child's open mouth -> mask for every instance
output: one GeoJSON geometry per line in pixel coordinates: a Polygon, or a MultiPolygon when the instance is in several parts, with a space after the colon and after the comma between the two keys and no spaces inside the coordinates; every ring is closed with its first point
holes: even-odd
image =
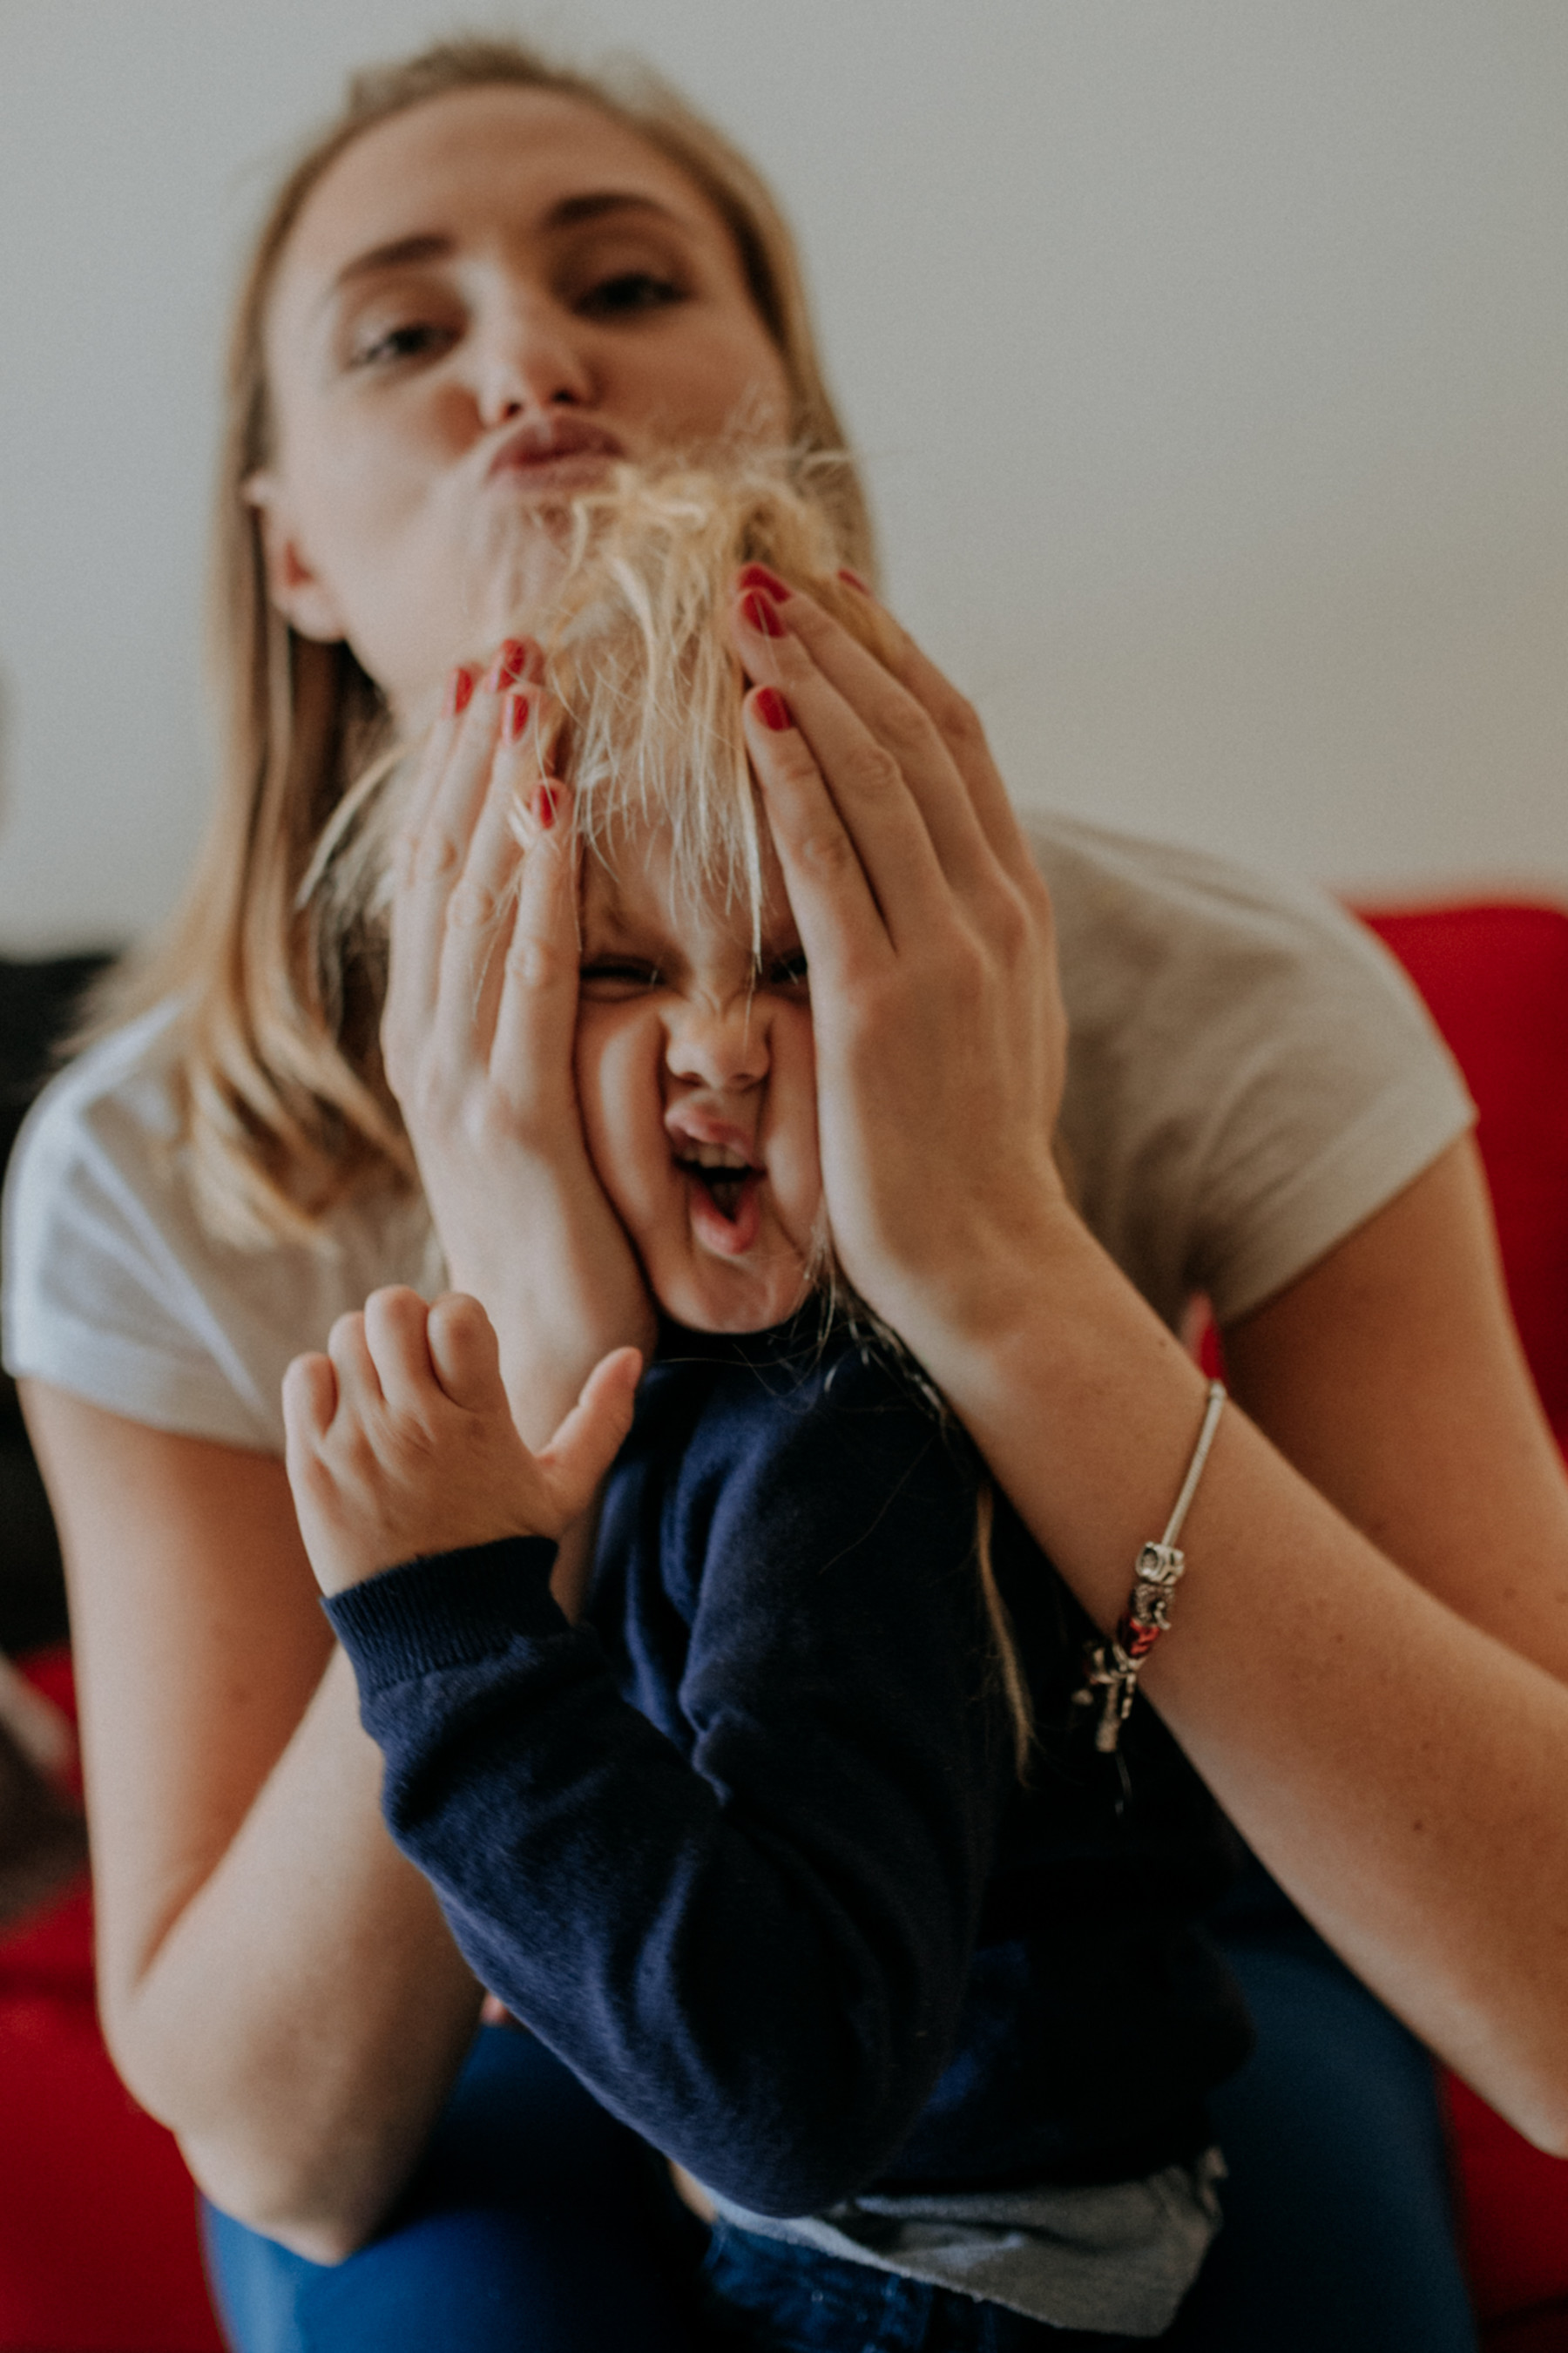
{"type": "Polygon", "coordinates": [[[706,1246],[726,1255],[739,1255],[754,1245],[760,1227],[759,1192],[762,1174],[733,1146],[692,1143],[676,1162],[686,1179],[689,1210],[696,1237],[706,1246]]]}

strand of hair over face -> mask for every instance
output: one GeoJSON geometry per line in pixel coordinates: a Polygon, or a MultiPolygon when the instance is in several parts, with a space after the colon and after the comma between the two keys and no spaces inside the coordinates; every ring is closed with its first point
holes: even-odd
{"type": "MultiPolygon", "coordinates": [[[[582,851],[612,868],[635,837],[655,828],[667,845],[677,902],[720,905],[746,923],[754,953],[760,946],[764,885],[762,824],[741,715],[747,681],[730,634],[729,613],[741,567],[762,562],[792,587],[806,590],[880,659],[891,661],[898,635],[878,604],[840,579],[841,538],[826,503],[812,494],[815,471],[837,472],[837,460],[778,455],[742,459],[721,469],[693,463],[616,468],[603,485],[574,497],[563,524],[560,565],[548,593],[517,610],[512,627],[540,647],[543,672],[531,698],[542,727],[534,746],[550,771],[570,783],[582,851]]],[[[314,913],[317,966],[327,987],[349,944],[384,925],[391,893],[393,847],[411,765],[406,744],[386,749],[344,795],[311,858],[298,899],[314,913]]],[[[530,814],[520,805],[513,822],[524,847],[534,838],[530,814]]]]}
{"type": "Polygon", "coordinates": [[[833,522],[797,466],[777,458],[739,464],[721,473],[695,467],[618,468],[604,487],[574,501],[563,575],[544,612],[519,617],[543,652],[543,685],[564,719],[559,765],[573,786],[578,829],[585,852],[613,865],[630,836],[655,827],[667,843],[677,899],[744,913],[754,953],[760,946],[763,889],[761,823],[741,717],[746,681],[727,623],[738,570],[762,562],[791,586],[806,588],[876,654],[889,659],[895,637],[879,607],[838,578],[843,554],[833,522]]]}

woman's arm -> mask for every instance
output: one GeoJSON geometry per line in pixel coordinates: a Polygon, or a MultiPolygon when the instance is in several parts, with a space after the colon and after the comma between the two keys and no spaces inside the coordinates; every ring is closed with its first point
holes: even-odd
{"type": "Polygon", "coordinates": [[[175,2131],[202,2188],[224,2209],[316,2261],[337,2261],[365,2238],[402,2184],[468,2046],[480,1999],[425,1882],[395,1852],[379,1817],[380,1758],[358,1723],[353,1676],[333,1646],[304,1556],[282,1465],[275,1458],[146,1429],[37,1380],[23,1384],[26,1412],[58,1518],[68,1570],[95,1875],[100,2004],[112,2055],[138,2099],[175,2131]]]}
{"type": "MultiPolygon", "coordinates": [[[[1454,2065],[1542,2146],[1568,2151],[1568,1690],[1556,1677],[1568,1662],[1568,1498],[1510,1339],[1474,1171],[1461,1151],[1230,1338],[1239,1388],[1329,1493],[1319,1493],[1239,1410],[1226,1416],[1184,1538],[1190,1568],[1145,1687],[1244,1832],[1351,1964],[1454,2065]]],[[[911,647],[896,683],[803,597],[776,639],[736,623],[749,671],[784,692],[795,724],[773,729],[752,698],[747,727],[814,976],[826,1177],[836,1237],[852,1279],[935,1374],[1038,1538],[1102,1627],[1123,1605],[1138,1546],[1162,1527],[1198,1429],[1203,1390],[1196,1369],[1069,1209],[1047,1157],[1061,1084],[1061,1028],[1046,899],[970,712],[911,647]]]]}

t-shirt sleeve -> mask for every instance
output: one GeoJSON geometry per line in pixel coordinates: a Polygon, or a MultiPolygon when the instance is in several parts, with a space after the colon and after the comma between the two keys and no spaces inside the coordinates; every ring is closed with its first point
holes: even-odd
{"type": "Polygon", "coordinates": [[[1053,892],[1072,1042],[1061,1125],[1066,1161],[1086,1219],[1131,1278],[1173,1326],[1194,1293],[1206,1293],[1222,1324],[1265,1303],[1387,1203],[1473,1124],[1474,1108],[1455,1064],[1405,973],[1367,930],[1318,892],[1253,875],[1225,861],[1049,817],[1030,823],[1030,839],[1053,892]]]}
{"type": "Polygon", "coordinates": [[[170,1140],[159,1135],[138,1089],[100,1091],[92,1064],[57,1079],[29,1116],[14,1155],[5,1190],[4,1316],[5,1365],[12,1375],[38,1377],[110,1410],[164,1430],[270,1451],[278,1442],[275,1415],[235,1345],[231,1322],[211,1302],[207,1248],[178,1176],[170,1140]]]}
{"type": "Polygon", "coordinates": [[[285,1245],[250,1251],[224,1246],[203,1227],[187,1177],[169,1074],[170,1014],[151,1014],[93,1048],[52,1083],[29,1115],[13,1157],[5,1199],[4,1341],[7,1370],[48,1381],[98,1406],[162,1430],[279,1454],[283,1451],[280,1380],[292,1355],[324,1344],[333,1320],[383,1282],[407,1282],[433,1295],[441,1273],[421,1204],[405,1204],[382,1217],[358,1212],[316,1249],[285,1245]]]}

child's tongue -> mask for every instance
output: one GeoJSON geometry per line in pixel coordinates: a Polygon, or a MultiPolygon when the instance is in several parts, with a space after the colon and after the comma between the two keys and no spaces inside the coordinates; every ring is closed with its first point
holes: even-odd
{"type": "Polygon", "coordinates": [[[741,1255],[753,1247],[760,1232],[760,1176],[758,1171],[749,1169],[725,1173],[727,1180],[722,1188],[728,1209],[721,1208],[708,1184],[688,1171],[686,1178],[691,1225],[698,1240],[706,1248],[723,1255],[741,1255]]]}

